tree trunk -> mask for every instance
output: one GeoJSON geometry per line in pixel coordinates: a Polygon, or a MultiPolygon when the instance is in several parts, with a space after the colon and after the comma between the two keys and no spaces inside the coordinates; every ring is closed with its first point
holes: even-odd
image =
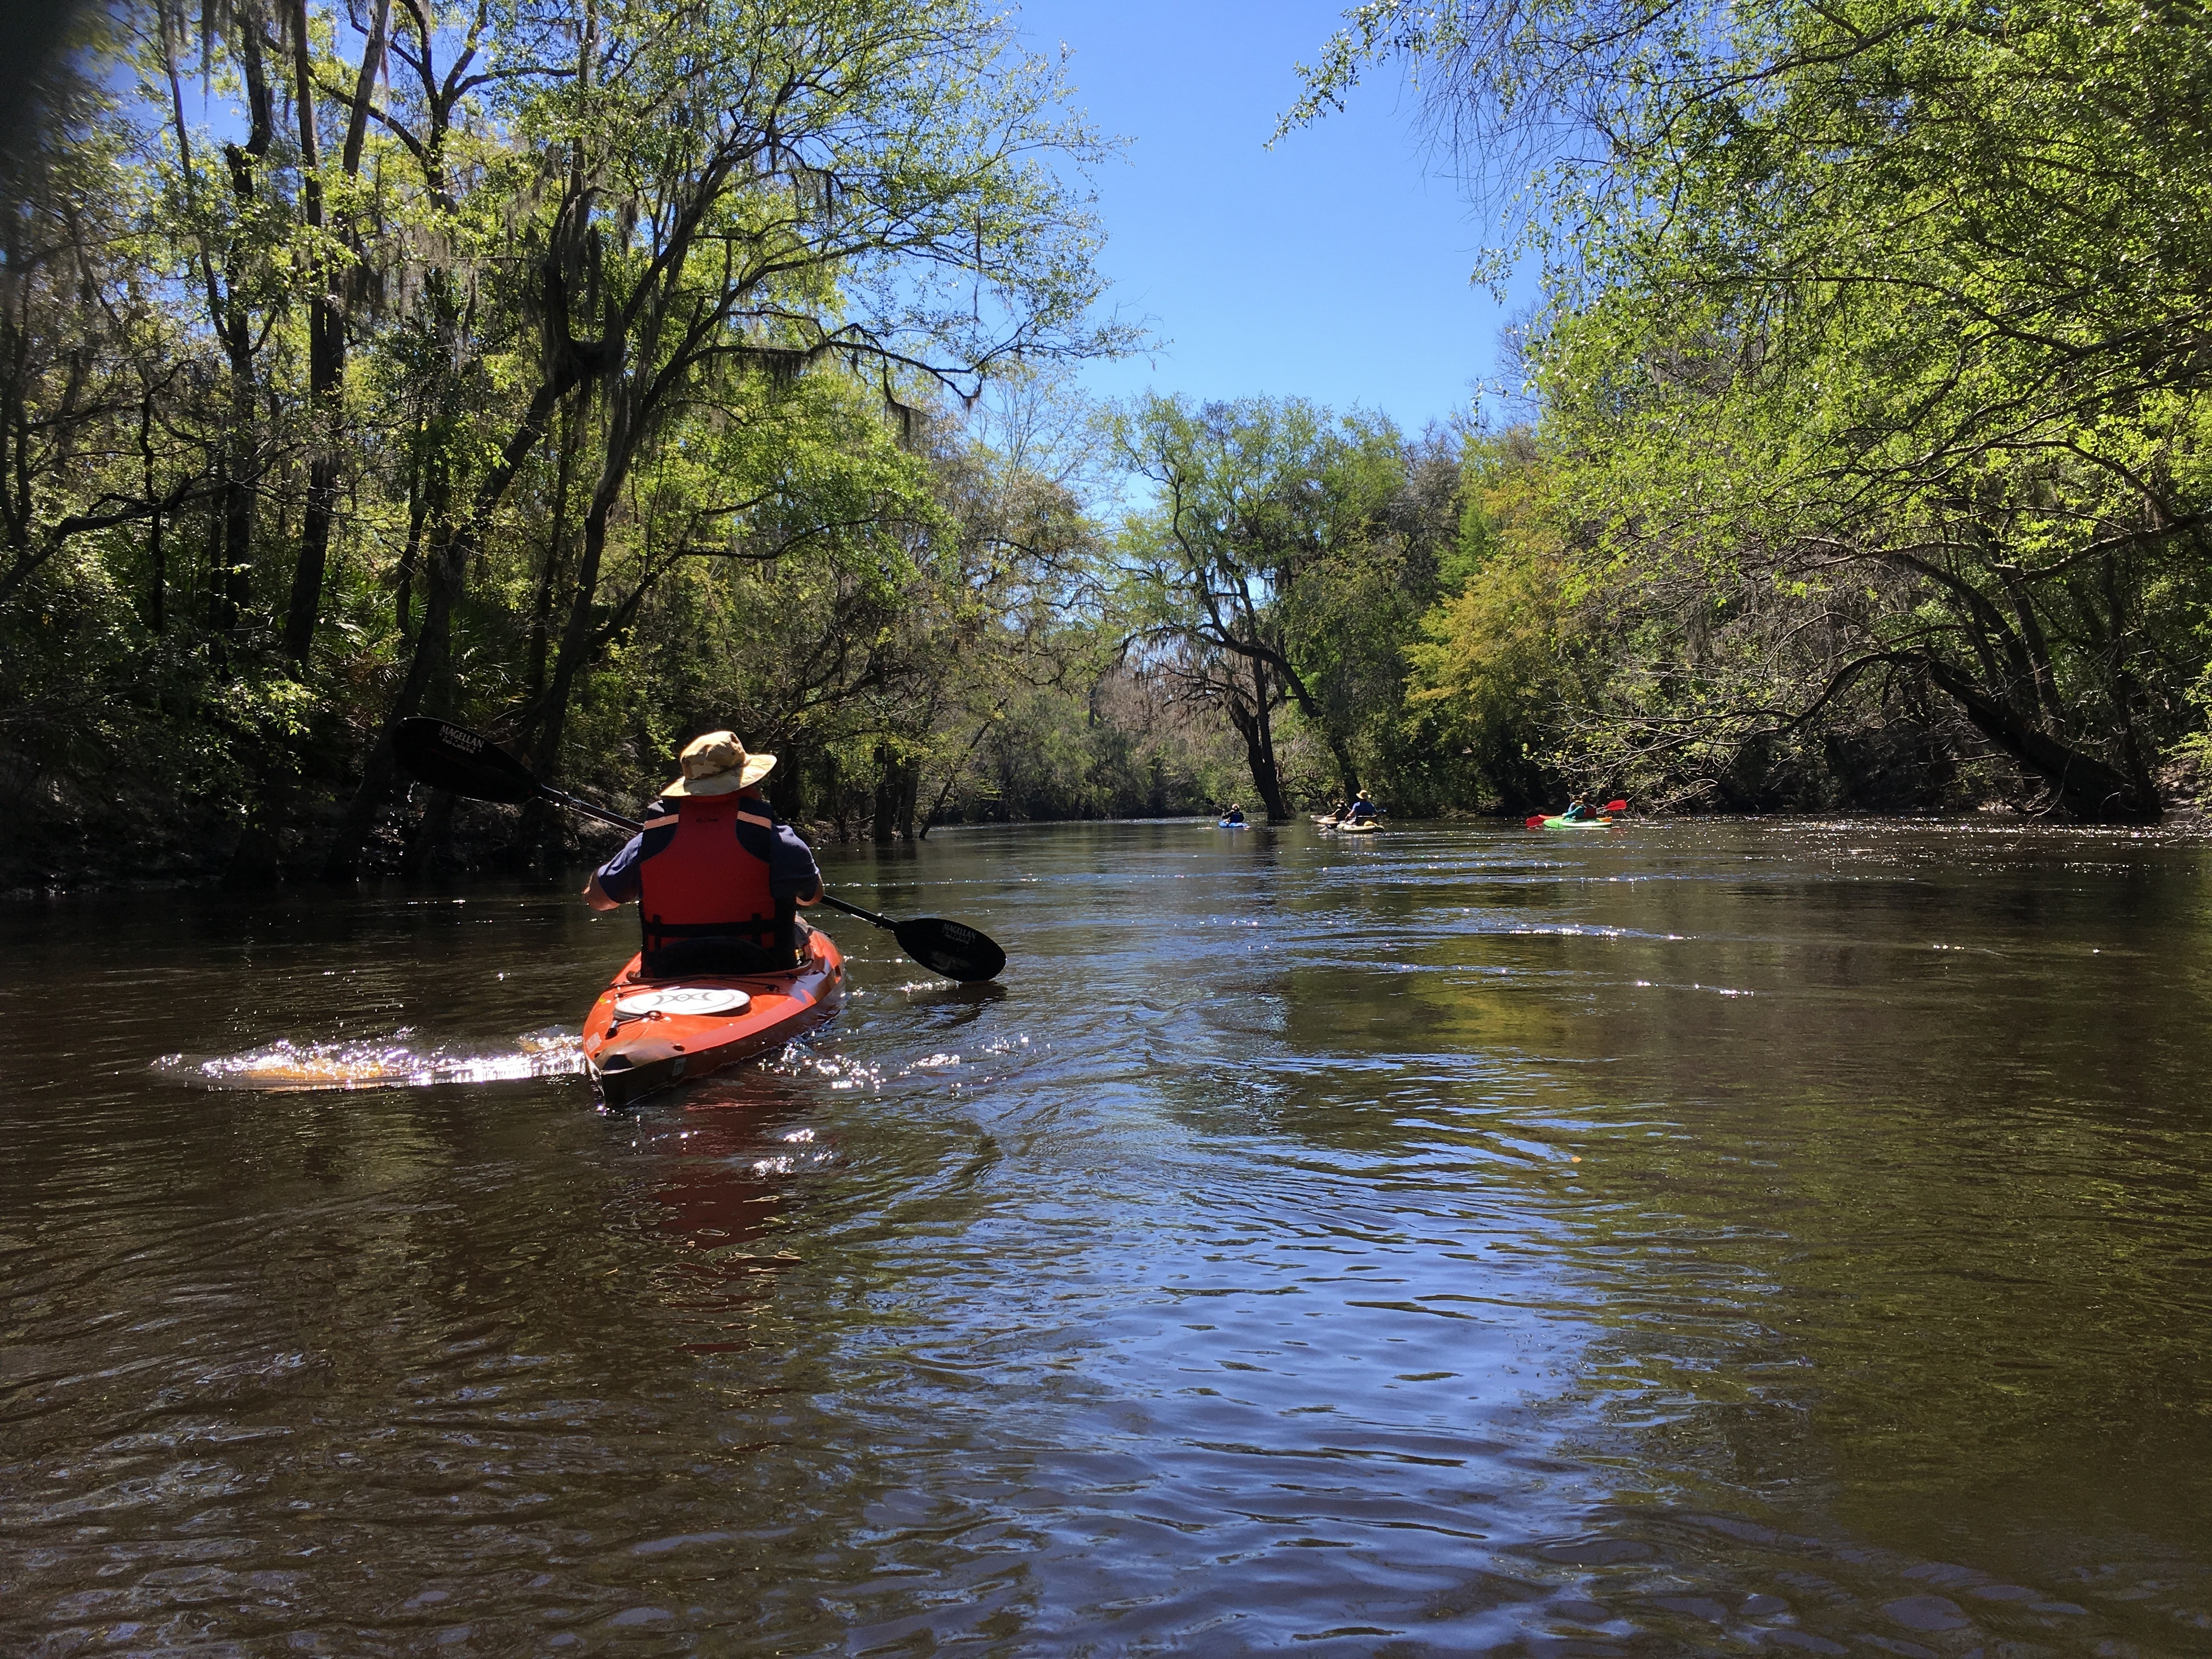
{"type": "Polygon", "coordinates": [[[150,629],[157,635],[166,631],[167,584],[166,552],[163,537],[163,515],[157,510],[150,521],[149,536],[150,591],[150,629]]]}
{"type": "Polygon", "coordinates": [[[208,624],[210,632],[223,636],[235,635],[251,598],[251,550],[253,514],[253,491],[241,474],[251,470],[250,415],[243,420],[234,412],[237,406],[252,407],[250,384],[234,400],[233,428],[224,447],[222,489],[214,565],[210,573],[208,624]]]}
{"type": "Polygon", "coordinates": [[[783,750],[777,771],[772,776],[773,798],[775,808],[785,818],[795,822],[807,821],[811,816],[811,792],[805,757],[790,751],[788,744],[779,745],[783,750]]]}
{"type": "Polygon", "coordinates": [[[1357,769],[1351,757],[1348,748],[1338,736],[1324,728],[1323,732],[1339,770],[1342,798],[1348,802],[1357,799],[1361,791],[1357,769]]]}
{"type": "MultiPolygon", "coordinates": [[[[523,690],[526,720],[544,722],[540,728],[546,735],[532,753],[539,775],[550,775],[556,764],[572,673],[561,683],[557,708],[550,708],[546,683],[551,617],[562,563],[562,545],[580,431],[577,402],[573,398],[561,405],[554,503],[532,602],[523,690]]],[[[523,806],[508,858],[517,868],[533,871],[556,868],[566,859],[571,828],[562,811],[535,799],[523,806]]],[[[573,607],[563,647],[579,618],[573,607]]],[[[590,616],[588,599],[581,621],[588,629],[590,616]]],[[[592,585],[596,588],[597,561],[592,561],[592,585]]]]}
{"type": "Polygon", "coordinates": [[[395,578],[394,620],[401,643],[408,642],[413,632],[413,589],[426,523],[434,492],[442,520],[449,495],[443,486],[451,475],[441,465],[435,474],[426,479],[432,460],[422,452],[428,441],[424,434],[417,432],[410,460],[408,528],[395,578]]]}
{"type": "MultiPolygon", "coordinates": [[[[337,491],[345,365],[345,307],[337,290],[337,275],[325,258],[317,257],[309,269],[308,390],[311,454],[305,516],[286,617],[284,650],[295,671],[306,668],[319,617],[337,491]]],[[[292,0],[295,94],[301,148],[301,206],[306,224],[316,234],[325,228],[306,0],[292,0]]],[[[368,107],[382,57],[389,0],[380,0],[374,9],[342,157],[342,171],[349,179],[357,175],[365,139],[368,107]]]]}
{"type": "Polygon", "coordinates": [[[878,772],[874,790],[871,823],[872,841],[878,846],[888,845],[894,838],[895,800],[896,791],[895,770],[885,746],[879,744],[876,752],[878,772]]]}
{"type": "Polygon", "coordinates": [[[534,769],[543,778],[556,778],[568,703],[575,682],[586,666],[593,647],[592,613],[605,543],[608,514],[621,482],[604,479],[585,517],[583,541],[568,611],[550,678],[537,710],[532,758],[534,769]]]}
{"type": "Polygon", "coordinates": [[[254,527],[257,398],[256,372],[249,333],[250,321],[242,306],[232,304],[228,324],[222,328],[231,379],[230,398],[221,445],[219,508],[213,536],[207,598],[207,623],[210,632],[220,636],[234,636],[251,601],[252,548],[254,527]]]}
{"type": "Polygon", "coordinates": [[[152,418],[152,398],[149,392],[142,408],[140,438],[143,462],[143,487],[148,501],[155,503],[149,524],[148,551],[149,571],[149,629],[157,635],[166,631],[167,592],[167,565],[164,539],[164,514],[155,490],[155,465],[150,438],[152,418]]]}
{"type": "Polygon", "coordinates": [[[1256,701],[1249,706],[1243,701],[1242,687],[1234,687],[1226,705],[1231,723],[1244,743],[1252,780],[1272,824],[1288,822],[1290,815],[1281,787],[1267,705],[1268,691],[1263,664],[1252,660],[1256,701]]]}
{"type": "Polygon", "coordinates": [[[606,434],[599,474],[586,507],[581,545],[569,609],[550,680],[534,717],[537,737],[532,754],[540,777],[556,777],[568,701],[575,683],[597,650],[592,617],[603,562],[610,515],[623,490],[635,451],[645,435],[639,418],[639,390],[621,375],[622,339],[611,325],[592,361],[605,388],[606,434]]]}
{"type": "Polygon", "coordinates": [[[523,461],[544,434],[557,402],[580,380],[586,362],[570,352],[559,365],[554,376],[541,385],[490,471],[478,485],[465,520],[438,535],[427,562],[425,610],[408,669],[378,740],[365,760],[362,781],[344,811],[323,867],[325,879],[349,880],[356,877],[370,830],[389,795],[397,769],[392,741],[400,722],[416,714],[427,690],[450,679],[452,616],[476,549],[523,461]]]}
{"type": "Polygon", "coordinates": [[[1249,654],[1256,665],[1273,663],[1304,715],[1322,736],[1337,765],[1345,801],[1356,799],[1361,789],[1357,769],[1344,738],[1327,721],[1321,706],[1279,643],[1273,647],[1262,642],[1234,641],[1233,647],[1249,654]]]}
{"type": "Polygon", "coordinates": [[[1231,723],[1246,746],[1248,763],[1255,789],[1266,808],[1270,823],[1287,822],[1289,815],[1283,798],[1274,759],[1267,738],[1251,711],[1232,703],[1229,709],[1231,723]]]}
{"type": "Polygon", "coordinates": [[[1271,823],[1288,823],[1291,815],[1282,790],[1272,726],[1272,696],[1264,661],[1256,659],[1252,663],[1255,699],[1251,735],[1247,740],[1255,788],[1261,795],[1271,823]]]}
{"type": "Polygon", "coordinates": [[[2088,823],[2147,823],[2162,817],[2162,805],[2141,780],[2045,732],[2021,717],[2008,702],[1989,696],[1956,667],[1938,659],[1926,659],[1929,674],[1939,689],[1960,704],[1977,729],[2013,758],[2051,785],[2068,814],[2088,823]]]}
{"type": "Polygon", "coordinates": [[[888,844],[899,836],[911,842],[915,839],[915,817],[920,782],[918,769],[894,754],[887,744],[878,748],[878,773],[874,798],[872,838],[878,845],[888,844]]]}
{"type": "MultiPolygon", "coordinates": [[[[532,766],[541,778],[556,778],[568,706],[575,682],[588,664],[592,650],[594,604],[606,536],[607,509],[597,493],[585,520],[583,543],[569,609],[550,681],[536,701],[532,721],[536,735],[530,750],[532,766]]],[[[534,815],[526,808],[515,844],[526,860],[533,864],[545,860],[558,830],[545,812],[534,815]]],[[[535,678],[542,678],[543,647],[541,635],[535,678]]],[[[549,547],[547,582],[556,551],[549,547]]],[[[550,592],[544,596],[544,606],[550,610],[550,592]]]]}
{"type": "MultiPolygon", "coordinates": [[[[251,599],[251,564],[258,447],[256,441],[258,377],[251,317],[240,295],[235,244],[227,257],[220,301],[210,278],[212,320],[224,348],[231,380],[231,399],[222,444],[222,538],[218,567],[210,572],[209,621],[211,632],[234,635],[251,599]]],[[[250,107],[247,143],[226,147],[233,192],[242,211],[249,210],[258,197],[258,170],[273,139],[274,107],[260,50],[260,21],[256,9],[246,7],[238,17],[240,60],[250,107]]]]}
{"type": "Polygon", "coordinates": [[[554,500],[544,554],[534,593],[525,679],[526,700],[534,703],[544,689],[553,601],[561,570],[562,546],[572,477],[578,444],[578,411],[573,400],[562,406],[554,500]]]}
{"type": "Polygon", "coordinates": [[[393,737],[400,722],[417,714],[428,688],[450,679],[451,615],[465,572],[465,560],[450,545],[433,550],[428,563],[424,614],[407,673],[382,731],[365,760],[362,781],[342,815],[322,872],[325,880],[355,879],[374,822],[387,799],[398,775],[393,737]]]}
{"type": "MultiPolygon", "coordinates": [[[[284,653],[296,673],[306,667],[319,615],[337,481],[336,394],[343,374],[343,335],[328,259],[318,252],[308,263],[308,379],[307,408],[309,453],[307,491],[301,534],[287,609],[283,640],[284,653]]],[[[307,0],[292,0],[289,22],[293,39],[294,99],[301,144],[301,205],[305,225],[319,242],[325,221],[307,0]]]]}

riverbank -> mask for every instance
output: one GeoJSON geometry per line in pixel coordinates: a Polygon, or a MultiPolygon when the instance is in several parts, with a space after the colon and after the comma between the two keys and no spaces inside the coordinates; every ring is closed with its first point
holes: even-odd
{"type": "MultiPolygon", "coordinates": [[[[23,837],[20,818],[0,838],[0,902],[75,893],[322,886],[323,829],[337,812],[332,803],[308,819],[267,830],[170,797],[136,794],[117,798],[99,814],[82,817],[70,832],[23,837]]],[[[625,837],[618,829],[575,818],[556,823],[556,841],[521,854],[516,848],[521,812],[516,808],[457,800],[451,803],[442,838],[432,848],[419,839],[420,826],[392,817],[379,830],[362,876],[469,882],[590,866],[612,855],[625,837]]],[[[1901,825],[1966,823],[2063,823],[2007,802],[1990,802],[1964,814],[1867,813],[1632,814],[1628,823],[1834,822],[1838,819],[1901,825]]],[[[800,831],[817,847],[875,845],[865,820],[802,822],[800,831]]],[[[935,824],[933,832],[1007,826],[1042,829],[1063,824],[1182,821],[1135,817],[1125,819],[998,819],[935,824]]],[[[1460,811],[1400,823],[1508,826],[1521,823],[1521,815],[1460,811]]],[[[2209,820],[2193,796],[2176,795],[2160,827],[2195,831],[2209,820]]],[[[626,812],[641,810],[641,802],[607,799],[603,803],[626,812]]],[[[1193,812],[1188,821],[1212,823],[1211,813],[1193,812]]],[[[1294,825],[1310,822],[1303,810],[1294,825]]]]}

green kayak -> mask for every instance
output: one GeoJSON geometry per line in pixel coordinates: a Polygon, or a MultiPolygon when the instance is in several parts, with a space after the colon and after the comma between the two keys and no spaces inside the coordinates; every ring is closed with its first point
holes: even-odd
{"type": "Polygon", "coordinates": [[[1554,816],[1543,817],[1542,827],[1547,830],[1580,830],[1607,826],[1613,821],[1609,816],[1582,819],[1571,819],[1562,817],[1554,816]]]}

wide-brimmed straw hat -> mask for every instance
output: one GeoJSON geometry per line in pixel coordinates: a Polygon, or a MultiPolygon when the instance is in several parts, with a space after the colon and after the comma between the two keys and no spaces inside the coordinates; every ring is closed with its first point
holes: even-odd
{"type": "Polygon", "coordinates": [[[706,733],[685,746],[680,756],[681,775],[660,792],[663,798],[703,797],[735,793],[760,781],[777,764],[776,756],[749,753],[735,733],[726,730],[706,733]]]}

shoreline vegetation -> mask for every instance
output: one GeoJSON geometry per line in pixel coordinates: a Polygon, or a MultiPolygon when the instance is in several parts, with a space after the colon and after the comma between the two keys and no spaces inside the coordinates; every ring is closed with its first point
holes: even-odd
{"type": "Polygon", "coordinates": [[[221,878],[243,884],[566,867],[599,845],[551,811],[500,813],[408,785],[391,754],[398,720],[432,714],[483,728],[564,788],[634,811],[696,732],[727,725],[779,757],[774,804],[827,839],[907,842],[954,823],[1202,815],[1231,798],[1278,822],[1366,788],[1401,817],[1551,811],[1577,791],[1651,811],[1922,814],[1994,806],[2075,823],[2147,823],[2195,802],[2211,743],[2212,58],[2195,12],[2037,4],[1674,7],[1378,0],[1322,50],[1285,127],[1327,118],[1373,72],[1416,70],[1422,118],[1511,236],[1492,273],[1529,261],[1545,295],[1511,341],[1522,385],[1513,419],[1406,433],[1381,413],[1282,397],[1092,404],[1073,389],[1081,364],[1148,343],[1113,307],[1087,181],[1116,151],[1073,113],[1057,66],[1020,52],[1009,20],[966,0],[670,0],[559,7],[407,0],[119,0],[84,9],[0,146],[0,892],[221,878]]]}
{"type": "MultiPolygon", "coordinates": [[[[489,880],[546,881],[563,890],[618,850],[625,836],[605,824],[585,823],[549,858],[519,866],[511,854],[520,809],[463,802],[453,813],[443,855],[434,862],[411,867],[398,861],[363,872],[356,881],[400,880],[411,889],[489,880]]],[[[289,886],[313,890],[327,887],[304,861],[285,866],[280,848],[256,843],[240,830],[230,842],[214,842],[203,859],[152,866],[101,861],[100,851],[68,881],[24,880],[0,887],[0,904],[82,896],[217,889],[279,891],[289,886]]],[[[1883,824],[1904,827],[2051,827],[2138,834],[2148,830],[2186,836],[2212,833],[2212,821],[2194,801],[2178,805],[2154,825],[2095,825],[2028,810],[2015,803],[1993,800],[1949,811],[1875,811],[1851,808],[1618,815],[1609,826],[1631,835],[1641,825],[1754,821],[1789,824],[1883,824]]],[[[934,825],[934,835],[1006,829],[1047,830],[1078,825],[1219,827],[1212,808],[1159,816],[967,818],[934,825]]],[[[1482,809],[1444,808],[1422,818],[1389,817],[1384,830],[1396,833],[1455,826],[1522,832],[1524,816],[1482,809]]],[[[884,842],[851,830],[841,839],[833,822],[809,820],[795,826],[817,844],[872,848],[878,855],[902,856],[924,842],[899,836],[884,842]]],[[[1301,830],[1314,827],[1304,814],[1283,823],[1252,818],[1253,830],[1301,830]]]]}

